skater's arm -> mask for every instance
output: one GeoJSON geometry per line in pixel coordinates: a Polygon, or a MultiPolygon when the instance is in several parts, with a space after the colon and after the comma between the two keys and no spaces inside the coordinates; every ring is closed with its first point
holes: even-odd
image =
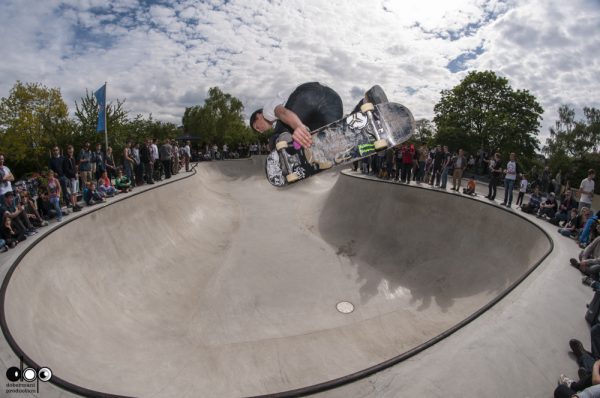
{"type": "Polygon", "coordinates": [[[290,126],[293,131],[292,135],[295,141],[296,141],[304,147],[310,147],[312,144],[312,137],[308,129],[302,122],[296,114],[296,113],[288,109],[281,105],[278,105],[275,109],[275,114],[280,121],[289,126],[290,126]]]}

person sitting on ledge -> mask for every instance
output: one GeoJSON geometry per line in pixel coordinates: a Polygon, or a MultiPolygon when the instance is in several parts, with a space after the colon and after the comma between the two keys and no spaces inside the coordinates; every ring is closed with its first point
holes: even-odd
{"type": "Polygon", "coordinates": [[[463,189],[463,193],[466,194],[473,196],[476,196],[476,183],[474,177],[472,175],[467,183],[467,187],[463,189]]]}
{"type": "Polygon", "coordinates": [[[108,176],[107,171],[103,171],[101,176],[98,181],[98,191],[104,195],[105,196],[111,197],[117,194],[117,190],[115,188],[112,184],[110,179],[108,176]]]}
{"type": "Polygon", "coordinates": [[[555,194],[551,192],[548,196],[546,201],[541,204],[537,215],[539,218],[543,218],[547,220],[551,220],[554,216],[557,210],[558,205],[555,196],[555,194]]]}
{"type": "Polygon", "coordinates": [[[131,191],[131,183],[130,179],[126,176],[123,175],[123,172],[120,168],[117,173],[117,176],[115,180],[115,185],[116,189],[120,191],[121,193],[125,193],[131,191]]]}
{"type": "Polygon", "coordinates": [[[537,185],[534,189],[534,191],[531,195],[528,203],[522,206],[521,209],[523,212],[531,214],[537,213],[538,210],[540,206],[541,200],[542,198],[538,188],[537,185]]]}

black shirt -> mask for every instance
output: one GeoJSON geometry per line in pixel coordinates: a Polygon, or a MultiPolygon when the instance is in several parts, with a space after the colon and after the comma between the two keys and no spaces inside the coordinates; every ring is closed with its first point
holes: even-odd
{"type": "Polygon", "coordinates": [[[57,157],[51,157],[50,162],[49,168],[59,177],[60,177],[64,176],[63,167],[63,162],[64,158],[63,156],[59,156],[57,157]]]}
{"type": "Polygon", "coordinates": [[[71,178],[76,178],[76,162],[74,158],[75,157],[68,158],[70,157],[65,157],[62,166],[63,171],[64,169],[64,175],[68,178],[73,179],[71,178]]]}

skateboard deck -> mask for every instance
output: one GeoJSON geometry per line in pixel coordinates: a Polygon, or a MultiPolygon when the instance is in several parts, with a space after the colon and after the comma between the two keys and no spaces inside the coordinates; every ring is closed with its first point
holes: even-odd
{"type": "Polygon", "coordinates": [[[315,130],[311,132],[313,143],[310,148],[303,149],[293,142],[291,134],[285,132],[279,136],[277,142],[277,149],[272,150],[267,157],[265,166],[267,178],[272,185],[280,187],[309,177],[319,172],[332,167],[351,163],[357,160],[373,155],[378,151],[398,146],[410,138],[415,130],[415,121],[410,111],[403,105],[391,102],[384,102],[376,105],[364,104],[361,111],[352,113],[335,122],[315,130]]]}

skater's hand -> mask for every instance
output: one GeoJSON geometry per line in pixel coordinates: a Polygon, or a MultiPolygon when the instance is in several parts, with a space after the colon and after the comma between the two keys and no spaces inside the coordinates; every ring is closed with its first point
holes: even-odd
{"type": "Polygon", "coordinates": [[[312,137],[307,127],[303,125],[298,127],[294,130],[294,131],[292,135],[293,139],[300,144],[303,148],[307,148],[311,146],[312,144],[312,137]]]}

